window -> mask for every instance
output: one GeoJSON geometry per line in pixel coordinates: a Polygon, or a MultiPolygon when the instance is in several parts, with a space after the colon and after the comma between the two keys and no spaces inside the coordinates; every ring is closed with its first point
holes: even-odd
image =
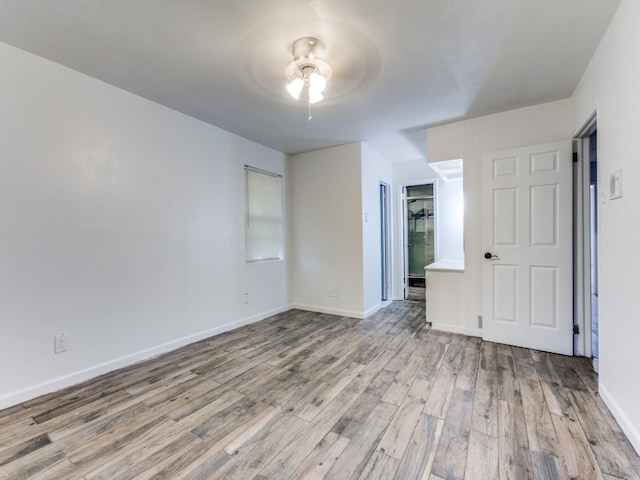
{"type": "Polygon", "coordinates": [[[282,221],[282,176],[245,166],[246,207],[246,228],[245,232],[246,248],[246,262],[254,262],[283,259],[282,221]]]}

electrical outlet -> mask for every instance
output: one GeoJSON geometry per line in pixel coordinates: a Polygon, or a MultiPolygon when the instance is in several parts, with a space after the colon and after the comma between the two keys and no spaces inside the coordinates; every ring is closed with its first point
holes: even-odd
{"type": "Polygon", "coordinates": [[[478,321],[478,328],[482,329],[483,327],[483,317],[480,313],[477,317],[478,321]]]}
{"type": "Polygon", "coordinates": [[[249,300],[249,295],[248,293],[244,293],[243,298],[244,305],[245,304],[249,304],[250,303],[249,300]]]}
{"type": "Polygon", "coordinates": [[[338,288],[334,288],[333,291],[334,289],[334,295],[332,296],[337,297],[339,296],[338,288]]]}
{"type": "Polygon", "coordinates": [[[54,338],[54,352],[57,353],[62,353],[68,350],[68,335],[64,333],[63,333],[56,335],[54,338]]]}

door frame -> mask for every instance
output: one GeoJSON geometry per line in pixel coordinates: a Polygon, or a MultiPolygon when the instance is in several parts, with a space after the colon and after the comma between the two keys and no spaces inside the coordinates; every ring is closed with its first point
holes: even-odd
{"type": "Polygon", "coordinates": [[[385,302],[390,300],[391,292],[391,229],[390,227],[391,223],[390,208],[391,186],[381,180],[379,188],[380,212],[380,231],[381,253],[381,301],[385,302]]]}
{"type": "MultiPolygon", "coordinates": [[[[574,355],[592,357],[591,313],[591,254],[590,181],[589,153],[590,149],[590,136],[597,128],[597,115],[595,111],[574,137],[573,141],[574,149],[574,262],[574,325],[579,332],[574,337],[574,355]]],[[[597,191],[596,210],[598,207],[601,192],[597,191]]]]}
{"type": "Polygon", "coordinates": [[[429,179],[412,181],[401,186],[401,195],[402,243],[403,267],[402,272],[403,300],[407,299],[409,285],[408,284],[408,248],[407,244],[408,226],[408,200],[406,192],[408,187],[431,184],[433,185],[433,205],[435,218],[434,225],[434,262],[438,257],[438,239],[437,235],[438,229],[438,214],[437,191],[438,183],[436,179],[429,179]]]}

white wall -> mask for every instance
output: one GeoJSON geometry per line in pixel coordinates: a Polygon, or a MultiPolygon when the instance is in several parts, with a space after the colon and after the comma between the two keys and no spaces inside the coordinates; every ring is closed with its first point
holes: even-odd
{"type": "Polygon", "coordinates": [[[464,216],[463,179],[457,179],[445,181],[438,179],[436,194],[436,212],[437,260],[447,259],[456,260],[464,260],[464,216]]]}
{"type": "Polygon", "coordinates": [[[0,408],[245,323],[254,321],[287,308],[287,261],[246,265],[244,259],[244,163],[286,175],[286,156],[15,48],[0,44],[0,219],[0,314],[3,343],[0,356],[0,408]],[[70,351],[55,356],[52,340],[57,333],[69,334],[70,351]],[[249,305],[242,304],[245,291],[251,296],[249,305]]]}
{"type": "Polygon", "coordinates": [[[638,273],[640,269],[640,258],[638,254],[638,239],[640,235],[640,226],[637,221],[640,204],[640,155],[638,147],[638,113],[640,109],[640,65],[637,60],[640,41],[640,2],[633,0],[623,0],[598,49],[574,94],[575,113],[572,129],[577,132],[593,112],[597,110],[598,145],[598,186],[607,186],[609,174],[619,169],[623,170],[623,198],[599,204],[598,220],[599,258],[599,322],[600,354],[599,371],[600,393],[636,448],[640,453],[640,362],[637,350],[640,328],[638,317],[638,273]]]}
{"type": "Polygon", "coordinates": [[[466,332],[470,334],[478,334],[477,316],[482,313],[482,267],[484,247],[482,242],[481,203],[481,160],[484,153],[569,139],[572,137],[571,100],[563,100],[473,119],[445,126],[427,129],[427,154],[430,162],[460,158],[461,151],[464,162],[464,200],[465,204],[464,223],[466,306],[466,332]]]}
{"type": "MultiPolygon", "coordinates": [[[[395,193],[392,187],[392,164],[365,144],[362,144],[362,200],[363,264],[363,308],[365,316],[370,314],[381,307],[381,257],[382,253],[381,246],[381,234],[380,187],[381,182],[389,186],[389,194],[392,199],[395,193]]],[[[393,211],[389,211],[389,226],[395,225],[393,211]]],[[[391,261],[390,270],[390,277],[394,267],[391,261]]],[[[393,279],[391,278],[390,293],[393,289],[393,279]]],[[[392,242],[389,251],[393,251],[394,246],[392,242]]]]}
{"type": "Polygon", "coordinates": [[[361,151],[361,144],[354,143],[291,156],[290,176],[291,206],[290,230],[292,241],[292,261],[291,274],[293,303],[295,307],[333,314],[360,317],[364,316],[363,291],[363,242],[361,151]],[[338,289],[338,297],[328,297],[328,289],[338,289]]]}

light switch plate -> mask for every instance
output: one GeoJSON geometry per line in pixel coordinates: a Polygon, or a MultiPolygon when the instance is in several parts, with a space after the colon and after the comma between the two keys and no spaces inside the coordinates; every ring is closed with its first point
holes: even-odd
{"type": "Polygon", "coordinates": [[[622,197],[622,170],[618,170],[610,174],[609,179],[609,199],[614,199],[622,197]]]}

